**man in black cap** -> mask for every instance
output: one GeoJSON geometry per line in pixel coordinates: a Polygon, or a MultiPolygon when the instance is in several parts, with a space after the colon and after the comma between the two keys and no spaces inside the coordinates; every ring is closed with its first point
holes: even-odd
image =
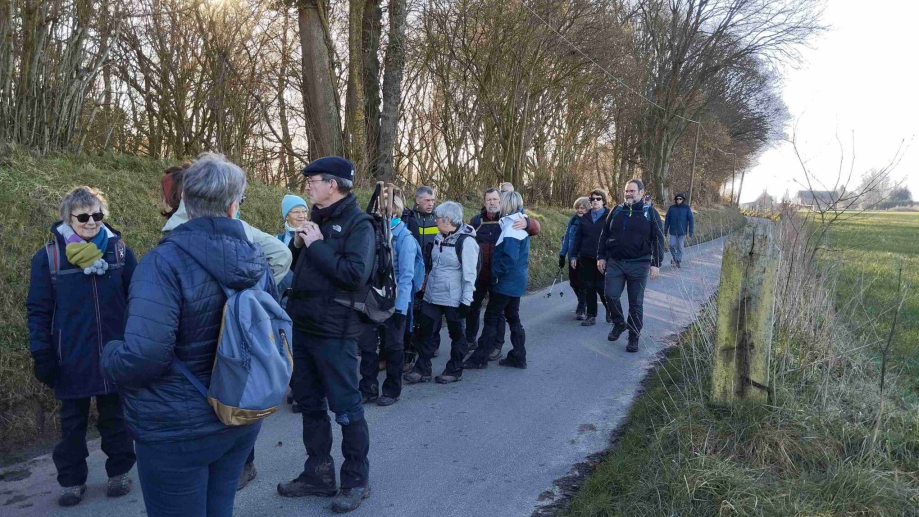
{"type": "Polygon", "coordinates": [[[374,261],[375,237],[370,216],[359,208],[354,194],[350,192],[354,177],[353,165],[341,157],[325,157],[312,162],[302,172],[307,178],[307,190],[312,208],[310,219],[297,229],[290,246],[293,257],[294,283],[290,291],[287,311],[293,321],[293,376],[291,383],[294,398],[302,410],[304,443],[307,453],[304,470],[294,481],[278,484],[278,493],[286,497],[319,496],[333,497],[332,510],[339,513],[355,510],[370,494],[369,477],[369,429],[364,417],[358,377],[357,341],[363,327],[354,305],[366,298],[374,261]],[[334,412],[342,431],[342,452],[344,459],[340,474],[340,491],[336,490],[334,461],[331,455],[332,433],[327,408],[334,412]]]}

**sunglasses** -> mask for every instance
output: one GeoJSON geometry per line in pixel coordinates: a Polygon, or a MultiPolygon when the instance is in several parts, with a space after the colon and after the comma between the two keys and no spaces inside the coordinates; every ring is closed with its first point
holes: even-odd
{"type": "Polygon", "coordinates": [[[604,200],[600,197],[592,197],[591,196],[590,201],[601,201],[604,200]]]}
{"type": "Polygon", "coordinates": [[[242,205],[245,201],[247,196],[244,194],[243,194],[239,202],[239,205],[242,205]]]}
{"type": "Polygon", "coordinates": [[[685,200],[681,197],[678,197],[674,199],[677,201],[681,201],[685,200]]]}
{"type": "Polygon", "coordinates": [[[104,216],[103,212],[98,212],[91,214],[80,214],[76,215],[71,213],[71,217],[76,218],[78,222],[83,223],[87,223],[91,216],[94,222],[99,222],[103,220],[104,216]]]}

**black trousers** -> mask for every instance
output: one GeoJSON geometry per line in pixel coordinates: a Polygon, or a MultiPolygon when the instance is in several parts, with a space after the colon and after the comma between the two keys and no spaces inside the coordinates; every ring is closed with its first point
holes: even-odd
{"type": "MultiPolygon", "coordinates": [[[[475,342],[479,332],[481,311],[485,297],[490,294],[492,290],[492,286],[490,282],[484,282],[480,284],[476,284],[472,302],[470,306],[470,310],[465,322],[465,334],[467,343],[471,344],[475,342]]],[[[497,337],[500,339],[499,348],[503,346],[506,327],[506,320],[501,313],[498,323],[497,337]]]]}
{"type": "Polygon", "coordinates": [[[457,308],[432,304],[424,302],[421,309],[422,347],[413,370],[425,376],[432,375],[431,359],[439,344],[439,335],[442,324],[442,319],[446,317],[451,344],[450,360],[446,364],[443,374],[461,376],[463,369],[462,365],[464,357],[468,351],[468,344],[466,340],[463,327],[464,321],[460,316],[457,308]]]}
{"type": "Polygon", "coordinates": [[[618,260],[608,260],[606,274],[606,291],[612,306],[612,317],[614,326],[626,324],[621,306],[620,299],[623,289],[627,287],[629,306],[628,322],[629,340],[636,340],[640,335],[643,324],[643,298],[650,271],[650,261],[640,261],[634,262],[618,260]]]}
{"type": "Polygon", "coordinates": [[[342,488],[366,487],[369,482],[369,429],[366,422],[359,390],[357,348],[357,339],[318,336],[300,331],[295,326],[293,350],[294,366],[291,384],[294,398],[303,411],[303,441],[308,455],[301,476],[322,484],[327,481],[329,472],[334,486],[334,462],[331,455],[332,435],[330,420],[327,409],[331,408],[342,431],[342,454],[344,458],[340,475],[342,488]]]}
{"type": "Polygon", "coordinates": [[[378,365],[380,358],[386,361],[386,377],[382,386],[382,396],[397,398],[401,395],[402,383],[402,371],[404,364],[404,347],[403,340],[406,323],[406,316],[395,314],[382,325],[368,325],[359,339],[358,344],[361,354],[360,365],[361,379],[359,385],[360,391],[366,395],[377,396],[381,395],[378,380],[378,365]],[[382,352],[378,355],[378,346],[382,352]]]}
{"type": "Polygon", "coordinates": [[[520,298],[508,296],[500,293],[492,292],[485,313],[485,320],[480,345],[473,353],[468,360],[472,363],[482,365],[488,362],[491,351],[499,346],[503,338],[503,333],[498,337],[498,322],[502,315],[510,325],[512,350],[507,354],[507,358],[521,364],[526,364],[525,333],[519,314],[520,298]]]}
{"type": "Polygon", "coordinates": [[[607,299],[603,272],[601,274],[597,267],[597,262],[596,258],[584,257],[578,261],[578,267],[585,290],[586,302],[586,315],[589,317],[596,317],[598,313],[597,295],[605,308],[609,310],[607,299]]]}
{"type": "MultiPolygon", "coordinates": [[[[79,486],[85,484],[88,474],[86,436],[91,398],[61,400],[60,415],[62,438],[53,451],[52,458],[58,473],[57,479],[61,487],[79,486]]],[[[96,396],[96,402],[99,415],[97,426],[101,436],[101,447],[108,457],[104,467],[109,478],[128,473],[136,462],[134,443],[126,428],[120,399],[118,394],[96,396]]]]}

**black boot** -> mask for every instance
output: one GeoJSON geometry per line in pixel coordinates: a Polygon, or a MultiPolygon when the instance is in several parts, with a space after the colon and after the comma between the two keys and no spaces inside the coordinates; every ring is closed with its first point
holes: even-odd
{"type": "Polygon", "coordinates": [[[304,466],[304,471],[295,479],[287,483],[278,484],[277,489],[280,495],[287,497],[319,496],[328,497],[334,496],[337,492],[335,480],[335,464],[331,456],[332,436],[330,419],[327,412],[303,413],[303,440],[307,453],[307,460],[304,466]]]}
{"type": "Polygon", "coordinates": [[[345,488],[338,493],[332,501],[332,511],[335,513],[345,513],[350,512],[358,508],[364,500],[370,496],[371,490],[369,486],[364,487],[345,488]]]}

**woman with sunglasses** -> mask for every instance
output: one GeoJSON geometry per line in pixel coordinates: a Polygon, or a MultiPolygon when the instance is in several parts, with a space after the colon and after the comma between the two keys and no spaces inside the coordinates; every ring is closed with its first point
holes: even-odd
{"type": "Polygon", "coordinates": [[[129,285],[136,265],[134,253],[121,241],[121,234],[103,221],[108,214],[108,205],[101,191],[88,187],[76,187],[65,196],[60,208],[61,220],[52,226],[50,240],[33,256],[27,305],[30,346],[36,379],[54,390],[55,398],[61,401],[60,416],[62,437],[51,455],[57,471],[57,480],[63,489],[57,502],[63,506],[73,506],[82,501],[88,475],[86,437],[91,397],[95,397],[99,415],[97,426],[102,438],[102,448],[108,457],[105,467],[109,479],[106,492],[109,497],[123,496],[131,490],[132,482],[127,474],[135,464],[134,443],[126,428],[121,401],[114,384],[104,377],[101,367],[101,355],[105,344],[123,335],[129,285]]]}
{"type": "Polygon", "coordinates": [[[580,271],[581,279],[586,290],[586,316],[580,325],[589,326],[595,325],[598,312],[597,295],[606,309],[606,321],[610,323],[611,317],[605,294],[605,284],[603,274],[597,269],[597,251],[601,232],[605,224],[609,211],[607,207],[607,193],[600,189],[594,189],[589,195],[590,210],[581,217],[569,255],[571,259],[571,267],[580,271]]]}

